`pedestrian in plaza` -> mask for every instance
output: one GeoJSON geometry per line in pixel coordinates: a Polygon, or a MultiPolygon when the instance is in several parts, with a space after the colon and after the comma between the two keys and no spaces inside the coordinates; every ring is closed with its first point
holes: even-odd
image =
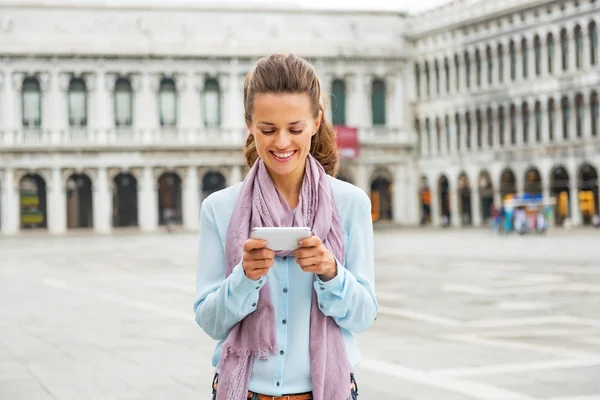
{"type": "Polygon", "coordinates": [[[272,55],[261,59],[247,76],[244,85],[244,115],[248,131],[244,155],[250,170],[243,182],[215,193],[204,200],[201,213],[195,308],[196,323],[212,338],[218,341],[212,360],[216,372],[213,381],[213,399],[224,400],[256,399],[333,400],[358,399],[358,391],[353,371],[359,361],[359,350],[353,335],[370,327],[376,318],[378,307],[374,291],[373,231],[370,199],[361,189],[335,178],[339,163],[335,130],[325,118],[324,92],[314,69],[307,61],[293,55],[272,55]],[[298,249],[292,252],[272,251],[263,240],[248,239],[253,227],[311,227],[312,236],[301,241],[298,249]]]}

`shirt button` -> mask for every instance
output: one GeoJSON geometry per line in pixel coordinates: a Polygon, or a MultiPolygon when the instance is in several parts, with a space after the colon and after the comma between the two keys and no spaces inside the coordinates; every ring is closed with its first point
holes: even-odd
{"type": "Polygon", "coordinates": [[[325,288],[321,286],[320,289],[321,290],[325,290],[325,288]]]}
{"type": "Polygon", "coordinates": [[[253,302],[252,307],[256,307],[256,305],[258,304],[254,303],[253,302]]]}
{"type": "Polygon", "coordinates": [[[287,287],[286,289],[285,287],[283,290],[284,293],[287,293],[288,291],[287,287]]]}
{"type": "Polygon", "coordinates": [[[279,387],[280,386],[280,382],[278,382],[275,384],[279,387]]]}
{"type": "Polygon", "coordinates": [[[258,281],[258,284],[262,284],[263,280],[262,282],[262,279],[258,281]]]}
{"type": "Polygon", "coordinates": [[[280,355],[284,355],[284,351],[282,349],[280,352],[280,355]]]}
{"type": "Polygon", "coordinates": [[[254,288],[257,290],[261,288],[259,287],[254,288]]]}
{"type": "Polygon", "coordinates": [[[282,258],[284,262],[285,261],[287,260],[287,256],[285,256],[282,258]]]}
{"type": "Polygon", "coordinates": [[[282,319],[282,323],[285,324],[287,323],[287,320],[284,319],[283,321],[282,319]]]}

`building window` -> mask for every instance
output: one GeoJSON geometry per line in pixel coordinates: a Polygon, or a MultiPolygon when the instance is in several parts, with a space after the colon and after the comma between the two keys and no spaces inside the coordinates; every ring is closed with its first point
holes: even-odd
{"type": "Polygon", "coordinates": [[[209,128],[215,128],[221,126],[221,100],[219,82],[215,79],[209,78],[205,80],[203,96],[204,110],[204,118],[205,126],[209,128]]]}
{"type": "Polygon", "coordinates": [[[504,139],[505,133],[505,119],[503,107],[499,107],[498,112],[498,134],[499,144],[503,147],[505,143],[504,139]]]}
{"type": "Polygon", "coordinates": [[[562,68],[563,71],[567,71],[568,65],[568,35],[566,29],[562,28],[560,35],[561,45],[562,68]]]}
{"type": "Polygon", "coordinates": [[[539,143],[541,141],[542,119],[541,104],[538,100],[535,104],[535,141],[539,143]]]}
{"type": "Polygon", "coordinates": [[[567,97],[563,97],[561,103],[563,122],[562,130],[563,134],[563,139],[568,139],[569,135],[569,129],[570,109],[569,102],[567,97]]]}
{"type": "Polygon", "coordinates": [[[556,119],[556,111],[554,105],[554,101],[555,100],[551,99],[548,102],[548,127],[549,141],[553,141],[555,136],[554,131],[555,133],[556,119]]]}
{"type": "Polygon", "coordinates": [[[460,65],[459,56],[457,55],[456,54],[454,58],[455,70],[455,86],[457,91],[460,90],[460,65]]]}
{"type": "Polygon", "coordinates": [[[553,65],[555,54],[555,48],[553,36],[551,33],[549,33],[546,40],[547,52],[548,73],[552,74],[553,72],[553,65]]]}
{"type": "Polygon", "coordinates": [[[177,123],[177,95],[175,83],[172,79],[165,78],[160,82],[159,95],[160,121],[161,126],[166,127],[175,127],[177,123]]]}
{"type": "Polygon", "coordinates": [[[494,125],[493,112],[491,108],[488,108],[486,113],[487,127],[487,134],[488,132],[487,138],[488,146],[491,147],[493,146],[493,133],[494,125]]]}
{"type": "Polygon", "coordinates": [[[472,134],[471,126],[470,113],[466,111],[465,115],[466,135],[465,140],[466,138],[466,149],[470,150],[472,145],[471,140],[471,132],[472,134]]]}
{"type": "Polygon", "coordinates": [[[517,117],[516,109],[515,105],[511,105],[510,110],[510,144],[515,146],[516,142],[517,119],[517,117]]]}
{"type": "Polygon", "coordinates": [[[583,136],[584,123],[585,111],[584,99],[582,94],[577,94],[575,99],[576,113],[576,134],[578,138],[583,136]]]}
{"type": "Polygon", "coordinates": [[[583,44],[583,36],[581,28],[578,24],[574,29],[575,43],[575,55],[576,68],[581,68],[582,66],[583,44]]]}
{"type": "Polygon", "coordinates": [[[69,86],[68,98],[69,118],[69,127],[83,127],[87,126],[87,95],[85,83],[82,79],[71,79],[69,86]]]}
{"type": "Polygon", "coordinates": [[[416,119],[414,124],[415,128],[415,132],[417,137],[418,148],[421,155],[424,155],[425,152],[423,150],[423,138],[420,131],[420,123],[418,119],[416,119]]]}
{"type": "Polygon", "coordinates": [[[464,53],[465,73],[465,79],[466,87],[469,88],[470,88],[470,75],[471,71],[470,66],[470,61],[468,52],[466,52],[464,53]]]}
{"type": "Polygon", "coordinates": [[[511,40],[509,44],[509,49],[510,69],[510,77],[512,81],[516,80],[516,51],[514,42],[511,40]]]}
{"type": "Polygon", "coordinates": [[[486,49],[487,69],[487,81],[490,86],[493,82],[493,75],[492,77],[493,71],[493,61],[491,48],[488,46],[486,49]]]}
{"type": "Polygon", "coordinates": [[[446,144],[446,149],[449,153],[451,149],[451,126],[449,117],[446,114],[445,119],[445,124],[446,144]]]}
{"type": "Polygon", "coordinates": [[[476,144],[477,148],[481,148],[482,146],[482,128],[483,130],[481,114],[480,109],[476,110],[476,136],[477,134],[476,144]]]}
{"type": "Polygon", "coordinates": [[[133,104],[132,88],[129,80],[125,78],[119,78],[115,84],[115,125],[118,127],[128,127],[132,126],[133,104]]]}
{"type": "Polygon", "coordinates": [[[36,77],[28,77],[23,81],[22,90],[22,123],[24,128],[37,128],[41,126],[41,94],[39,82],[36,77]]]}
{"type": "Polygon", "coordinates": [[[441,130],[439,118],[436,118],[435,122],[436,134],[436,138],[437,152],[440,153],[441,153],[441,130]]]}
{"type": "Polygon", "coordinates": [[[592,136],[598,136],[599,109],[598,97],[597,92],[592,92],[590,103],[591,121],[591,132],[592,136]]]}
{"type": "Polygon", "coordinates": [[[428,62],[425,62],[424,67],[425,76],[426,84],[426,93],[427,97],[430,97],[431,93],[430,88],[430,79],[429,66],[428,62]]]}
{"type": "Polygon", "coordinates": [[[504,61],[503,48],[502,44],[499,44],[497,48],[498,71],[498,80],[501,84],[503,82],[504,74],[504,61]]]}
{"type": "Polygon", "coordinates": [[[591,21],[589,24],[588,29],[590,48],[590,61],[591,65],[596,65],[597,61],[598,43],[598,35],[595,21],[591,21]]]}
{"type": "Polygon", "coordinates": [[[541,63],[542,55],[541,42],[540,37],[536,35],[534,38],[534,49],[535,75],[540,77],[541,73],[541,63]]]}
{"type": "Polygon", "coordinates": [[[455,115],[456,135],[456,139],[455,137],[456,143],[456,148],[460,150],[462,150],[461,139],[461,128],[460,115],[458,114],[455,115]]]}
{"type": "Polygon", "coordinates": [[[372,122],[374,126],[379,125],[386,125],[386,90],[385,83],[380,79],[375,79],[372,84],[372,122]]]}
{"type": "Polygon", "coordinates": [[[446,93],[449,93],[450,91],[450,70],[449,63],[447,58],[445,58],[444,60],[444,64],[446,85],[445,91],[446,89],[446,93]]]}
{"type": "MultiPolygon", "coordinates": [[[[421,96],[420,85],[421,81],[419,65],[418,63],[415,63],[415,74],[416,88],[416,92],[417,98],[420,98],[421,96]]],[[[332,86],[332,90],[333,92],[333,88],[332,86]]]]}
{"type": "Polygon", "coordinates": [[[436,59],[434,63],[434,68],[436,88],[436,93],[439,94],[440,94],[440,77],[438,61],[436,59]]]}
{"type": "Polygon", "coordinates": [[[481,79],[481,59],[479,50],[477,49],[475,53],[476,74],[476,84],[479,88],[482,84],[481,79]]]}
{"type": "Polygon", "coordinates": [[[528,46],[527,41],[524,37],[521,42],[522,67],[522,70],[523,78],[527,78],[528,74],[528,55],[529,57],[528,50],[528,46]]]}
{"type": "Polygon", "coordinates": [[[426,118],[425,121],[425,126],[427,145],[427,150],[430,155],[432,152],[432,148],[431,143],[432,145],[432,139],[430,123],[429,118],[426,118]]]}
{"type": "Polygon", "coordinates": [[[525,144],[529,142],[529,112],[528,105],[527,103],[523,103],[521,109],[521,116],[523,133],[523,143],[526,143],[525,144]]]}
{"type": "Polygon", "coordinates": [[[333,124],[338,125],[346,125],[346,88],[345,81],[341,79],[337,79],[333,81],[332,86],[331,100],[332,108],[332,114],[333,124]]]}

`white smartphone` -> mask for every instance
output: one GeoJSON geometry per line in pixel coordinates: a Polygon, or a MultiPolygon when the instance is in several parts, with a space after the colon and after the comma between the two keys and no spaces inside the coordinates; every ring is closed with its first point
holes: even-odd
{"type": "Polygon", "coordinates": [[[299,247],[297,242],[302,239],[307,238],[311,236],[311,229],[307,227],[257,227],[252,229],[250,238],[266,240],[268,248],[274,251],[291,251],[295,250],[299,247]]]}

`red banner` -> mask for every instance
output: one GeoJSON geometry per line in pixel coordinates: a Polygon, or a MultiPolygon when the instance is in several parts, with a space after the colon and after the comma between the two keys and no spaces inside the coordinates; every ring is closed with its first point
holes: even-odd
{"type": "Polygon", "coordinates": [[[349,159],[358,157],[359,147],[358,134],[358,130],[354,127],[350,127],[343,125],[335,125],[334,127],[337,133],[337,144],[339,149],[340,157],[344,159],[349,159]]]}

